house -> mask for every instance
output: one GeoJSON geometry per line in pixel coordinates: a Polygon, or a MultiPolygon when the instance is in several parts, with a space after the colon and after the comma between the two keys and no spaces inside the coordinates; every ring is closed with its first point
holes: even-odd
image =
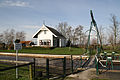
{"type": "Polygon", "coordinates": [[[21,45],[22,43],[22,46],[26,47],[24,46],[32,46],[34,43],[31,41],[20,41],[21,45]]]}
{"type": "Polygon", "coordinates": [[[41,28],[33,35],[33,38],[37,38],[37,46],[46,47],[65,47],[66,45],[66,38],[56,30],[54,28],[50,27],[47,26],[43,24],[41,28]]]}

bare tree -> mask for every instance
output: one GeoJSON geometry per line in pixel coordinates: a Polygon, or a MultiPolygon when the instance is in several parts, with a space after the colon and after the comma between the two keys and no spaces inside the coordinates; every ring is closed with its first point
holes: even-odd
{"type": "Polygon", "coordinates": [[[66,37],[66,31],[68,27],[68,26],[67,22],[62,22],[58,24],[57,29],[62,35],[66,37]]]}
{"type": "Polygon", "coordinates": [[[113,34],[111,34],[108,39],[108,41],[113,47],[114,50],[114,38],[113,34]]]}
{"type": "Polygon", "coordinates": [[[15,36],[14,37],[15,33],[15,30],[14,29],[8,30],[7,28],[7,30],[3,32],[3,41],[6,45],[8,48],[8,50],[12,47],[15,36]]]}
{"type": "Polygon", "coordinates": [[[0,43],[3,43],[3,34],[0,34],[0,43]]]}
{"type": "Polygon", "coordinates": [[[68,39],[66,40],[70,40],[70,41],[73,45],[84,44],[85,43],[84,40],[86,38],[84,33],[83,32],[83,26],[79,25],[75,28],[71,27],[73,26],[68,26],[67,22],[63,22],[59,23],[59,25],[57,26],[57,30],[63,35],[68,39]]]}
{"type": "Polygon", "coordinates": [[[13,43],[17,37],[18,38],[21,40],[25,40],[25,32],[24,31],[18,32],[16,32],[16,34],[14,29],[9,30],[9,29],[5,30],[0,36],[0,42],[5,43],[5,44],[8,49],[8,50],[12,48],[10,47],[13,47],[13,43]]]}
{"type": "Polygon", "coordinates": [[[72,40],[72,44],[75,45],[76,40],[78,40],[78,37],[77,39],[75,29],[72,29],[72,37],[71,35],[72,40]]]}
{"type": "Polygon", "coordinates": [[[105,27],[104,29],[101,25],[99,28],[99,31],[102,44],[107,44],[105,43],[106,41],[105,42],[106,38],[104,31],[105,27]]]}
{"type": "MultiPolygon", "coordinates": [[[[119,23],[115,15],[113,14],[111,14],[111,19],[110,20],[112,24],[110,27],[111,29],[111,35],[113,34],[113,39],[114,43],[113,41],[114,45],[115,46],[116,46],[117,40],[119,33],[119,23]]],[[[110,37],[111,37],[111,36],[110,36],[110,37]]]]}
{"type": "Polygon", "coordinates": [[[78,39],[76,40],[80,41],[77,43],[80,45],[84,43],[82,43],[83,35],[83,26],[79,25],[75,28],[76,39],[77,37],[78,39]]]}
{"type": "Polygon", "coordinates": [[[72,27],[70,25],[66,30],[66,38],[71,40],[72,34],[72,27]]]}
{"type": "Polygon", "coordinates": [[[25,32],[23,31],[19,32],[16,32],[16,39],[20,39],[20,41],[24,41],[25,39],[25,32]]]}

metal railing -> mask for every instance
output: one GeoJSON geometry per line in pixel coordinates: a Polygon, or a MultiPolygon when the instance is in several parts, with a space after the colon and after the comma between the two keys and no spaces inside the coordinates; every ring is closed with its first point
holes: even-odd
{"type": "Polygon", "coordinates": [[[25,80],[23,79],[28,80],[33,80],[34,78],[34,73],[35,75],[34,71],[34,67],[33,67],[35,63],[33,62],[28,63],[24,64],[19,64],[17,67],[15,64],[11,63],[11,64],[7,62],[7,63],[4,62],[3,64],[1,61],[0,66],[0,80],[16,80],[16,72],[16,68],[18,68],[18,78],[17,79],[20,80],[22,79],[25,80]]]}
{"type": "MultiPolygon", "coordinates": [[[[15,77],[15,70],[17,67],[19,72],[19,76],[18,80],[19,79],[25,78],[25,80],[31,80],[29,79],[33,80],[32,79],[38,80],[51,79],[59,78],[63,77],[63,78],[67,75],[75,73],[78,71],[78,68],[83,68],[83,66],[87,63],[89,59],[82,59],[82,58],[79,54],[79,57],[76,57],[71,55],[71,57],[69,58],[66,57],[62,58],[36,58],[27,59],[27,57],[19,57],[19,60],[23,60],[22,63],[23,61],[22,65],[15,66],[15,63],[13,66],[13,64],[11,61],[10,63],[12,63],[11,65],[6,68],[0,68],[1,71],[0,72],[2,75],[2,71],[7,77],[7,72],[8,70],[10,74],[8,75],[14,77],[14,79],[12,78],[11,80],[17,79],[15,77]],[[24,62],[28,61],[27,60],[31,62],[24,64],[23,64],[24,62]],[[25,58],[25,61],[24,60],[25,58]],[[25,77],[26,76],[28,77],[25,77]]],[[[4,64],[9,65],[9,63],[6,63],[4,64]]],[[[0,75],[2,79],[3,76],[0,75]]],[[[4,78],[3,80],[5,80],[4,78]]]]}

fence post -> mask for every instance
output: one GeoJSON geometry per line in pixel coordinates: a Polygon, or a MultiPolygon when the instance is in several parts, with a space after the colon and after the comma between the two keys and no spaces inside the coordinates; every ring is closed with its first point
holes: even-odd
{"type": "MultiPolygon", "coordinates": [[[[16,68],[16,79],[20,78],[19,77],[18,72],[18,68],[16,68]]],[[[16,62],[19,60],[18,59],[18,50],[16,50],[16,62]]],[[[16,65],[17,67],[18,65],[18,64],[17,62],[16,65]]]]}
{"type": "Polygon", "coordinates": [[[119,61],[120,59],[120,54],[119,56],[119,61]]]}
{"type": "Polygon", "coordinates": [[[30,64],[29,67],[30,76],[30,80],[33,80],[32,68],[32,64],[30,64]]]}
{"type": "Polygon", "coordinates": [[[82,66],[82,54],[80,58],[81,60],[81,68],[82,66]]]}
{"type": "Polygon", "coordinates": [[[71,73],[75,72],[73,70],[73,58],[71,54],[71,73]]]}
{"type": "Polygon", "coordinates": [[[98,62],[96,58],[95,57],[95,61],[96,71],[96,75],[100,74],[99,73],[99,71],[98,68],[99,70],[98,66],[98,62]]]}
{"type": "Polygon", "coordinates": [[[65,78],[66,74],[66,57],[64,57],[63,60],[63,75],[65,78]]]}
{"type": "Polygon", "coordinates": [[[35,58],[33,59],[34,63],[34,80],[35,80],[35,73],[36,75],[35,66],[35,58]]]}
{"type": "Polygon", "coordinates": [[[97,76],[99,73],[98,62],[97,60],[97,67],[96,65],[97,72],[97,76]]]}
{"type": "Polygon", "coordinates": [[[46,75],[49,80],[49,60],[50,59],[46,58],[46,75]]]}

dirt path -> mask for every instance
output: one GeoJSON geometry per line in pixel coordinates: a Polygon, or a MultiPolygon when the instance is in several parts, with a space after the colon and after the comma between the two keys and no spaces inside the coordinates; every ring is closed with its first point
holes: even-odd
{"type": "Polygon", "coordinates": [[[79,73],[70,75],[66,78],[69,78],[64,80],[89,80],[96,77],[96,72],[95,68],[91,68],[94,67],[93,63],[94,65],[94,61],[95,57],[93,55],[92,58],[87,66],[87,68],[90,68],[86,70],[79,73]],[[70,78],[72,79],[69,79],[70,78]]]}
{"type": "Polygon", "coordinates": [[[95,68],[91,68],[89,69],[84,71],[76,74],[69,75],[65,80],[90,80],[91,79],[97,77],[96,75],[95,68]],[[71,78],[72,79],[70,79],[70,78],[71,78]]]}

